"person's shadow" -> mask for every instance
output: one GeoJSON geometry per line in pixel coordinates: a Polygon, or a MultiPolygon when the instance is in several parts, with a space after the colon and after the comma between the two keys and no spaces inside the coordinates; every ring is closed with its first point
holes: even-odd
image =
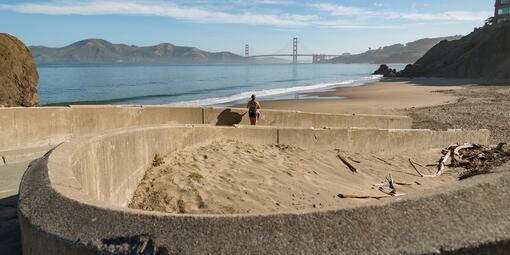
{"type": "Polygon", "coordinates": [[[241,123],[243,116],[245,116],[247,112],[240,114],[236,112],[232,112],[231,109],[226,109],[220,113],[217,118],[217,121],[216,125],[219,126],[230,126],[241,123]]]}

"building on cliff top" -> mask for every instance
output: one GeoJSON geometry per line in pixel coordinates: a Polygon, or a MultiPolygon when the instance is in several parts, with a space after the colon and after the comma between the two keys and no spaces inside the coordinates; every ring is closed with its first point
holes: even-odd
{"type": "Polygon", "coordinates": [[[503,21],[510,20],[510,0],[496,0],[495,9],[494,23],[497,23],[503,21]]]}

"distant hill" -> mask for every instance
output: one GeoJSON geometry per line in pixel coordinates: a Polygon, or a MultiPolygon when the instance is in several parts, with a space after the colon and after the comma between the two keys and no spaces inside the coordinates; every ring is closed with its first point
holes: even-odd
{"type": "Polygon", "coordinates": [[[35,46],[29,47],[37,64],[202,64],[225,63],[244,63],[250,61],[239,55],[234,54],[230,52],[207,52],[194,47],[188,47],[178,46],[168,43],[159,44],[154,46],[142,47],[132,46],[124,44],[114,44],[105,40],[97,39],[86,39],[61,48],[53,48],[41,46],[35,46]]]}
{"type": "Polygon", "coordinates": [[[445,77],[468,78],[503,79],[510,79],[510,21],[498,24],[485,26],[458,40],[449,42],[441,42],[429,51],[413,65],[409,65],[398,75],[406,77],[422,76],[445,77]]]}
{"type": "Polygon", "coordinates": [[[368,63],[372,64],[393,63],[413,63],[424,55],[427,51],[440,42],[444,40],[457,40],[461,38],[461,36],[449,36],[451,37],[430,38],[422,39],[405,44],[397,44],[380,48],[374,50],[370,50],[364,53],[352,55],[348,54],[344,54],[344,55],[330,60],[331,63],[344,63],[348,64],[355,63],[368,63]]]}

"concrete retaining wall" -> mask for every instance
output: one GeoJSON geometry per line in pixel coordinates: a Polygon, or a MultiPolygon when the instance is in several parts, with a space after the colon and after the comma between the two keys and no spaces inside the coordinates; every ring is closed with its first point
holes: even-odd
{"type": "Polygon", "coordinates": [[[189,146],[202,144],[221,137],[235,139],[255,144],[288,143],[308,147],[320,146],[335,147],[363,152],[375,150],[373,144],[384,144],[376,149],[392,150],[383,146],[400,145],[396,151],[429,149],[459,141],[487,143],[488,131],[470,132],[434,132],[426,130],[396,130],[358,129],[354,130],[334,129],[315,130],[267,127],[215,128],[204,126],[155,126],[111,131],[100,135],[82,137],[65,143],[32,164],[23,180],[21,187],[19,209],[24,254],[101,254],[107,247],[126,243],[131,246],[142,245],[144,237],[155,254],[373,254],[421,254],[470,247],[478,251],[476,247],[481,244],[490,245],[492,254],[502,254],[509,247],[510,211],[510,175],[488,176],[429,194],[420,199],[411,196],[386,203],[373,203],[363,207],[281,214],[237,215],[176,215],[130,209],[125,207],[155,153],[165,154],[189,146]]]}
{"type": "MultiPolygon", "coordinates": [[[[0,157],[3,151],[21,150],[29,148],[55,145],[69,138],[119,128],[145,125],[162,124],[218,124],[222,125],[237,124],[249,124],[248,116],[240,114],[247,111],[242,109],[190,108],[159,106],[73,106],[69,107],[27,108],[0,108],[0,157]]],[[[316,114],[286,111],[276,111],[266,110],[264,114],[264,120],[259,124],[273,126],[318,127],[326,126],[343,128],[350,127],[391,128],[410,128],[412,121],[409,117],[399,116],[355,115],[348,115],[316,114]]]]}

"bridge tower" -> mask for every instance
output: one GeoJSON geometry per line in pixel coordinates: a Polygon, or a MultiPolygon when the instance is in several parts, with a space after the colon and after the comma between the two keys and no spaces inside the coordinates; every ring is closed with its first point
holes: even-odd
{"type": "Polygon", "coordinates": [[[245,57],[249,57],[249,44],[245,44],[245,57]]]}
{"type": "Polygon", "coordinates": [[[293,39],[293,64],[297,64],[298,62],[298,39],[299,38],[295,37],[293,39]]]}

